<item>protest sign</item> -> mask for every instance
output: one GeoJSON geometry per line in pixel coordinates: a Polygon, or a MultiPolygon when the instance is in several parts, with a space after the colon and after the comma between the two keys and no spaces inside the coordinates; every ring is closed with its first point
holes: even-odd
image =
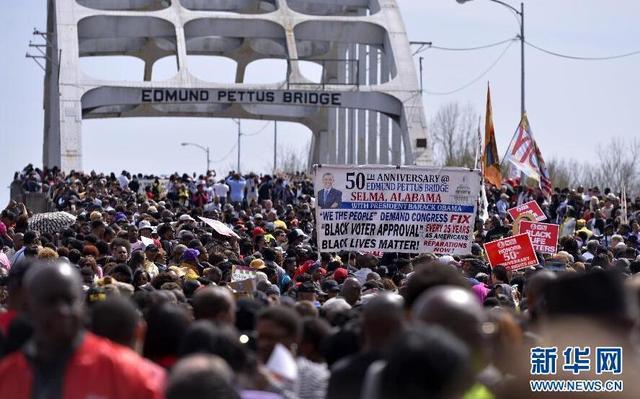
{"type": "Polygon", "coordinates": [[[298,367],[294,357],[287,347],[279,343],[275,345],[275,346],[265,366],[271,372],[278,378],[286,380],[291,382],[295,381],[298,376],[298,367]]]}
{"type": "Polygon", "coordinates": [[[529,235],[525,234],[517,235],[501,239],[484,244],[485,251],[492,267],[500,265],[504,266],[508,270],[517,270],[526,267],[539,264],[533,247],[529,235]]]}
{"type": "Polygon", "coordinates": [[[530,201],[519,206],[512,208],[507,211],[514,221],[520,214],[527,213],[533,214],[537,222],[538,221],[542,221],[548,219],[536,201],[530,201]]]}
{"type": "Polygon", "coordinates": [[[223,223],[217,220],[212,219],[200,216],[197,217],[207,225],[215,230],[217,233],[227,237],[237,238],[238,239],[240,238],[233,230],[223,223]]]}
{"type": "Polygon", "coordinates": [[[236,282],[254,278],[256,277],[256,271],[250,268],[242,266],[236,265],[233,267],[232,274],[232,281],[236,282]]]}
{"type": "Polygon", "coordinates": [[[323,166],[315,166],[316,215],[318,247],[321,252],[356,251],[370,252],[374,251],[408,253],[469,254],[475,220],[477,199],[480,187],[480,171],[460,168],[400,167],[388,166],[323,166]]]}
{"type": "Polygon", "coordinates": [[[554,254],[557,252],[557,246],[559,234],[559,226],[554,224],[539,223],[522,220],[520,223],[520,233],[529,235],[535,250],[543,253],[554,254]]]}
{"type": "Polygon", "coordinates": [[[247,279],[242,281],[233,281],[229,283],[229,287],[231,288],[235,298],[237,299],[244,298],[252,298],[253,292],[256,291],[257,284],[255,279],[247,279]]]}
{"type": "Polygon", "coordinates": [[[256,271],[250,268],[243,266],[235,265],[232,269],[232,280],[229,284],[237,298],[249,296],[256,290],[257,281],[256,277],[257,277],[256,271]]]}

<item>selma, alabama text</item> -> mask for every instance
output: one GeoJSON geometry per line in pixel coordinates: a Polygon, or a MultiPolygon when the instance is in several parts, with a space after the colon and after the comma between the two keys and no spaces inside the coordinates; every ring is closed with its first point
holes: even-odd
{"type": "Polygon", "coordinates": [[[401,202],[410,202],[433,203],[438,203],[442,202],[441,194],[437,193],[420,193],[410,192],[406,193],[396,192],[387,196],[382,192],[351,192],[351,201],[373,201],[380,202],[384,201],[401,202]]]}

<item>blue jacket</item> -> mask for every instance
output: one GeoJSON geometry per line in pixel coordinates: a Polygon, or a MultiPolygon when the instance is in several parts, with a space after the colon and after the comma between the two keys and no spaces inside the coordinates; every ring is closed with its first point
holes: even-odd
{"type": "Polygon", "coordinates": [[[331,188],[325,198],[325,189],[319,190],[316,197],[317,203],[318,208],[332,208],[336,204],[337,204],[336,208],[340,208],[342,200],[342,192],[333,188],[331,188]]]}

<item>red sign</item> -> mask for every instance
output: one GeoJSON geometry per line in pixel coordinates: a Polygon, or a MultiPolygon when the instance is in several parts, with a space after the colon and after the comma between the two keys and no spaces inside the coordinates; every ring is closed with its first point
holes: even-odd
{"type": "Polygon", "coordinates": [[[504,266],[508,270],[516,270],[530,266],[537,265],[538,261],[529,235],[524,234],[517,235],[501,239],[484,244],[484,247],[491,265],[493,267],[500,265],[504,266]]]}
{"type": "Polygon", "coordinates": [[[520,214],[529,213],[533,215],[537,221],[542,221],[548,219],[536,201],[531,201],[516,207],[512,208],[507,211],[514,221],[520,214]]]}
{"type": "Polygon", "coordinates": [[[527,234],[531,237],[532,244],[535,250],[543,253],[554,254],[557,252],[557,246],[559,234],[559,226],[554,224],[541,223],[522,220],[520,223],[520,228],[519,232],[523,234],[527,234]]]}

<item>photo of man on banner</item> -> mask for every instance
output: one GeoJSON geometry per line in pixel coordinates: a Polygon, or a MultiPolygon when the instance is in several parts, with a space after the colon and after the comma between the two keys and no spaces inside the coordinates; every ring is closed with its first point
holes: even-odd
{"type": "Polygon", "coordinates": [[[324,209],[333,209],[340,208],[342,201],[342,192],[332,187],[335,181],[332,173],[324,173],[322,179],[324,188],[317,193],[317,204],[319,208],[324,209]]]}

